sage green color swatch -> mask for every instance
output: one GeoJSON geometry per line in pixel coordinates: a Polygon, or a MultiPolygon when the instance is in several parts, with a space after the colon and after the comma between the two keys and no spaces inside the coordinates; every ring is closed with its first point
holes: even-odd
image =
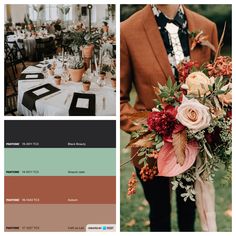
{"type": "Polygon", "coordinates": [[[5,148],[5,176],[115,176],[116,170],[116,152],[115,148],[5,148]]]}

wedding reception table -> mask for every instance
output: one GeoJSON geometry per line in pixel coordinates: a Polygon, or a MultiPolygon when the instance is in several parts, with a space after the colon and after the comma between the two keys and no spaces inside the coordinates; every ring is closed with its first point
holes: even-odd
{"type": "Polygon", "coordinates": [[[25,36],[21,35],[22,36],[15,35],[11,35],[7,36],[8,43],[9,42],[16,42],[20,48],[24,47],[26,55],[25,55],[29,60],[33,60],[35,59],[36,47],[36,39],[39,38],[43,39],[47,39],[51,37],[55,38],[55,35],[51,34],[50,35],[40,36],[30,36],[25,38],[25,36]]]}
{"type": "Polygon", "coordinates": [[[95,116],[111,116],[115,115],[116,111],[116,93],[114,89],[111,84],[111,80],[108,78],[105,79],[105,85],[101,87],[97,82],[98,77],[93,74],[90,76],[91,86],[89,91],[83,92],[83,82],[62,81],[60,85],[56,85],[54,80],[54,76],[42,77],[43,68],[44,64],[39,64],[35,66],[30,66],[25,69],[22,73],[26,78],[18,81],[18,102],[17,100],[18,113],[19,115],[32,116],[68,116],[72,102],[73,97],[77,94],[94,94],[96,99],[95,112],[95,116]],[[35,102],[35,109],[31,110],[22,104],[25,93],[30,90],[39,88],[38,91],[39,94],[44,92],[41,87],[44,85],[53,87],[58,90],[58,91],[38,99],[35,102]],[[41,78],[33,78],[37,76],[37,73],[41,75],[41,78]]]}

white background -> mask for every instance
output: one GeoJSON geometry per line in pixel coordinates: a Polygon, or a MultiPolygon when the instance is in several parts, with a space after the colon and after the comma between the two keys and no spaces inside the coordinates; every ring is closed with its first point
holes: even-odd
{"type": "MultiPolygon", "coordinates": [[[[0,29],[0,65],[1,67],[0,72],[1,76],[0,101],[0,114],[1,118],[0,127],[0,160],[1,158],[0,167],[0,174],[1,178],[0,187],[0,235],[34,235],[32,234],[41,235],[68,235],[81,234],[78,232],[39,232],[35,233],[15,232],[17,233],[9,232],[4,233],[4,155],[4,120],[24,119],[39,120],[76,120],[72,117],[4,117],[4,4],[116,4],[116,27],[117,49],[117,81],[119,81],[120,57],[120,47],[119,40],[120,36],[119,32],[120,26],[120,4],[148,4],[152,3],[187,4],[232,4],[233,28],[232,26],[233,34],[232,47],[233,57],[234,59],[236,47],[234,43],[236,39],[235,36],[235,28],[236,2],[231,0],[218,0],[212,1],[206,0],[188,1],[184,0],[180,1],[175,0],[155,0],[157,1],[149,0],[145,1],[141,0],[85,0],[44,0],[4,0],[0,0],[0,14],[1,18],[0,29]]],[[[134,234],[145,235],[150,234],[150,232],[138,233],[137,232],[131,233],[119,232],[120,228],[120,186],[120,149],[119,151],[120,142],[119,101],[119,93],[117,92],[117,117],[86,117],[87,120],[116,120],[117,128],[116,136],[117,140],[116,159],[117,157],[116,166],[117,179],[116,184],[117,190],[116,194],[117,210],[116,214],[117,224],[117,233],[91,233],[85,232],[86,235],[98,235],[102,234],[115,235],[130,235],[134,234]]],[[[232,194],[233,203],[232,201],[233,213],[235,212],[235,173],[234,175],[235,167],[235,163],[234,148],[233,150],[233,187],[232,194]]],[[[235,90],[236,83],[234,80],[235,65],[233,62],[233,91],[235,90]]],[[[187,235],[194,234],[203,234],[212,235],[216,233],[187,233],[187,235]]],[[[233,216],[232,229],[234,233],[235,230],[235,219],[233,216]]],[[[236,94],[233,93],[233,107],[235,107],[236,94]]],[[[235,132],[233,132],[233,148],[235,145],[235,132]]],[[[233,233],[217,233],[219,235],[230,235],[233,233]]],[[[173,233],[169,232],[164,235],[181,234],[183,233],[173,233]]],[[[233,131],[235,127],[235,121],[233,121],[233,131]]],[[[119,91],[119,82],[117,85],[117,91],[119,91]]],[[[235,116],[235,112],[233,108],[233,119],[235,116]]],[[[86,119],[82,117],[76,119],[80,120],[86,119]]],[[[153,233],[156,235],[165,233],[153,233]]]]}

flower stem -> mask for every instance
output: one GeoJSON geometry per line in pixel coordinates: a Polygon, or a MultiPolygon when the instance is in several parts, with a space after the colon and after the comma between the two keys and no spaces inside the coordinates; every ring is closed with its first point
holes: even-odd
{"type": "Polygon", "coordinates": [[[137,154],[141,148],[139,148],[137,152],[127,161],[121,164],[120,167],[124,166],[125,165],[134,159],[137,154]]]}

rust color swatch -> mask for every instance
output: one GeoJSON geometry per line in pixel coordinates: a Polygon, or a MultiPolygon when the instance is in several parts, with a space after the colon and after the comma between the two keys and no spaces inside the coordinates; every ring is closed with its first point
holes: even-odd
{"type": "Polygon", "coordinates": [[[5,204],[66,204],[115,204],[116,200],[116,177],[114,176],[67,176],[49,176],[5,176],[5,204]]]}

